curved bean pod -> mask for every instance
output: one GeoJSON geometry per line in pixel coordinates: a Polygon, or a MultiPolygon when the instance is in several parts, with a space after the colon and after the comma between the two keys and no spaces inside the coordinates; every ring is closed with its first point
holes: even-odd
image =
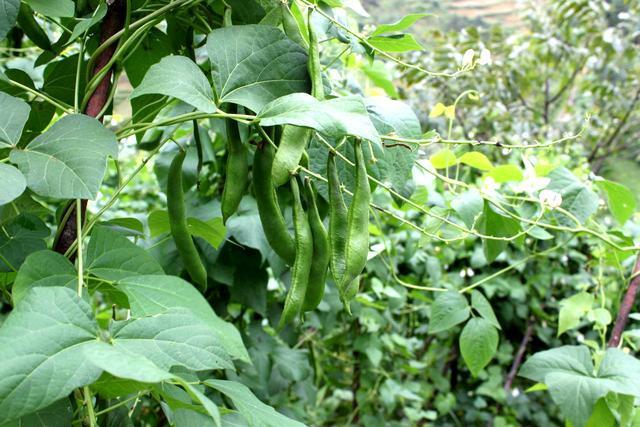
{"type": "Polygon", "coordinates": [[[207,288],[207,272],[201,260],[188,228],[185,210],[184,197],[182,179],[182,167],[187,152],[181,149],[176,155],[172,161],[169,169],[166,189],[168,213],[171,233],[176,245],[179,254],[189,275],[196,284],[203,290],[207,288]]]}
{"type": "Polygon", "coordinates": [[[256,200],[259,214],[267,240],[275,252],[289,265],[293,265],[296,255],[295,243],[287,228],[285,220],[280,209],[274,187],[272,183],[272,167],[274,155],[274,149],[267,143],[262,143],[256,149],[253,167],[253,181],[256,200]]]}
{"type": "Polygon", "coordinates": [[[286,298],[284,307],[278,327],[280,329],[286,324],[295,319],[301,312],[305,299],[305,295],[307,290],[314,253],[314,247],[312,233],[307,217],[302,206],[298,184],[295,176],[291,181],[291,188],[293,196],[293,209],[296,253],[294,262],[291,273],[291,284],[286,298]]]}

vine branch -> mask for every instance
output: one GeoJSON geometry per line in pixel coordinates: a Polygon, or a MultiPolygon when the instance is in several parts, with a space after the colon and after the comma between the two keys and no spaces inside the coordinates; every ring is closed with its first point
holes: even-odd
{"type": "Polygon", "coordinates": [[[640,287],[640,253],[637,258],[629,285],[622,300],[614,325],[610,339],[607,345],[609,347],[618,347],[627,322],[632,309],[635,302],[636,296],[640,287]]]}
{"type": "MultiPolygon", "coordinates": [[[[76,215],[76,203],[74,202],[67,205],[67,213],[63,217],[67,220],[60,224],[61,229],[58,234],[58,238],[54,244],[54,250],[59,253],[65,254],[68,250],[77,240],[77,228],[75,219],[76,215]]],[[[125,0],[116,0],[108,6],[107,14],[101,24],[101,42],[103,42],[122,29],[124,25],[126,12],[126,4],[125,0]]],[[[110,89],[112,84],[111,79],[114,70],[110,70],[105,75],[92,94],[86,108],[85,113],[92,117],[97,117],[105,105],[109,98],[110,89]]],[[[100,71],[104,65],[108,63],[115,52],[115,46],[103,50],[98,57],[92,72],[94,75],[100,71]]],[[[86,219],[87,200],[82,200],[79,204],[82,221],[86,219]]],[[[75,255],[71,254],[70,258],[73,259],[75,255]]]]}

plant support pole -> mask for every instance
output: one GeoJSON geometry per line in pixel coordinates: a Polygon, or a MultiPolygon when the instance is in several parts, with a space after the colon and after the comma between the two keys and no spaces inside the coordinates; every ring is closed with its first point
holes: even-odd
{"type": "MultiPolygon", "coordinates": [[[[126,13],[126,0],[112,0],[107,2],[109,6],[105,17],[101,24],[101,44],[122,29],[124,25],[126,13]]],[[[64,254],[77,239],[76,214],[76,202],[71,202],[66,209],[70,210],[69,215],[62,215],[67,220],[58,227],[62,227],[54,244],[54,250],[59,253],[64,254]]],[[[113,71],[111,68],[105,75],[91,96],[84,113],[92,117],[97,117],[109,99],[109,93],[111,89],[111,85],[117,82],[111,82],[113,71]]],[[[99,56],[92,71],[93,76],[99,72],[110,60],[115,52],[116,46],[112,45],[105,49],[99,56]]],[[[82,222],[86,219],[87,200],[82,200],[80,204],[82,222]]],[[[71,254],[69,259],[73,260],[75,255],[71,254]]]]}
{"type": "Polygon", "coordinates": [[[640,285],[640,254],[638,254],[629,285],[623,297],[612,331],[612,333],[607,345],[609,347],[618,347],[630,313],[631,313],[640,285]]]}

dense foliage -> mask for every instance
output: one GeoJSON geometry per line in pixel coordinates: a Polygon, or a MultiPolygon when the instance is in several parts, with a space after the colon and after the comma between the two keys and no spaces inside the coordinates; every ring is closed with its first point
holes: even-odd
{"type": "Polygon", "coordinates": [[[358,0],[56,0],[0,0],[0,425],[178,426],[413,425],[640,425],[640,329],[635,296],[640,283],[638,192],[640,149],[640,8],[637,2],[550,1],[528,9],[521,29],[434,24],[429,2],[372,2],[369,16],[358,0]]]}

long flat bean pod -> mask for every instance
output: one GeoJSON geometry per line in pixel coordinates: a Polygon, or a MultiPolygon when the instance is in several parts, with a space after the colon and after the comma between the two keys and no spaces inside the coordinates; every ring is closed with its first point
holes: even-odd
{"type": "Polygon", "coordinates": [[[308,70],[312,85],[312,95],[317,99],[322,100],[325,98],[324,87],[322,77],[322,68],[320,60],[320,44],[316,33],[312,24],[312,17],[313,9],[310,8],[308,14],[309,44],[309,49],[308,70]]]}
{"type": "Polygon", "coordinates": [[[169,170],[166,189],[168,212],[171,233],[176,245],[179,254],[184,264],[185,268],[192,279],[203,291],[207,286],[207,272],[201,260],[193,240],[189,232],[185,210],[182,177],[182,168],[186,153],[184,150],[180,150],[176,155],[172,161],[169,170]]]}
{"type": "Polygon", "coordinates": [[[308,206],[308,219],[313,240],[313,259],[310,270],[308,283],[304,300],[303,311],[309,311],[315,309],[321,301],[324,293],[330,255],[328,235],[318,211],[316,200],[316,191],[311,181],[307,178],[306,183],[306,187],[308,206]]]}
{"type": "Polygon", "coordinates": [[[296,178],[291,178],[291,188],[293,196],[293,210],[296,252],[295,259],[291,272],[291,284],[285,300],[284,308],[280,320],[278,328],[281,329],[285,324],[290,322],[296,318],[301,312],[305,299],[314,253],[314,249],[312,233],[307,216],[304,211],[301,200],[299,188],[296,178]]]}
{"type": "Polygon", "coordinates": [[[346,269],[341,288],[343,293],[342,297],[345,304],[353,298],[357,292],[358,288],[358,283],[355,279],[361,274],[365,267],[367,259],[369,247],[369,216],[370,190],[364,158],[360,141],[356,141],[354,148],[355,154],[356,182],[351,204],[348,213],[348,231],[346,247],[346,269]]]}
{"type": "Polygon", "coordinates": [[[346,248],[348,220],[348,211],[343,197],[335,160],[335,153],[329,153],[327,167],[329,198],[329,233],[330,255],[330,268],[333,280],[338,286],[342,283],[346,268],[346,248]]]}
{"type": "Polygon", "coordinates": [[[276,152],[272,168],[273,182],[276,187],[282,185],[288,181],[298,165],[303,155],[305,149],[313,133],[312,129],[289,125],[285,125],[283,129],[278,148],[276,152]]]}
{"type": "Polygon", "coordinates": [[[253,167],[253,181],[258,210],[261,221],[267,240],[274,251],[290,265],[294,264],[296,253],[295,242],[289,232],[284,218],[280,209],[274,187],[272,181],[272,167],[274,155],[274,150],[272,146],[266,143],[262,143],[256,149],[253,167]]]}
{"type": "MultiPolygon", "coordinates": [[[[247,149],[241,140],[237,122],[228,118],[226,121],[227,139],[227,149],[226,178],[222,196],[221,207],[224,223],[236,212],[243,196],[248,183],[248,170],[247,149]]],[[[231,112],[235,112],[235,108],[231,108],[231,112]]]]}

